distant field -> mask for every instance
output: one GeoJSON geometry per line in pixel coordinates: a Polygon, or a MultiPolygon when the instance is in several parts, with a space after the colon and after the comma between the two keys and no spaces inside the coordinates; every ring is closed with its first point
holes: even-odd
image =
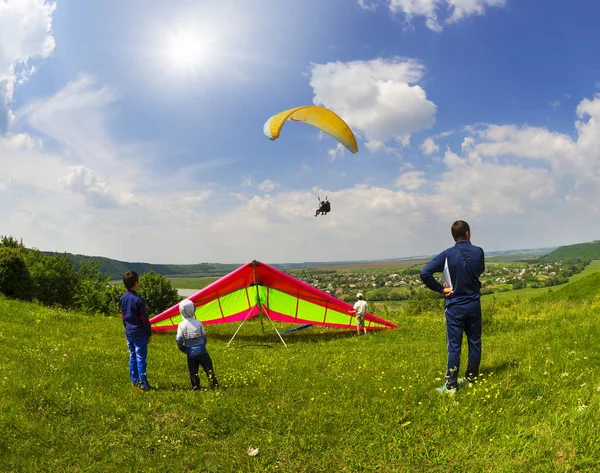
{"type": "Polygon", "coordinates": [[[486,301],[486,300],[490,301],[494,298],[499,301],[512,300],[517,298],[526,299],[542,295],[548,292],[552,289],[554,291],[571,284],[595,272],[600,271],[600,260],[594,260],[580,273],[572,276],[566,284],[555,286],[540,288],[528,288],[486,295],[482,296],[482,300],[486,301]]]}
{"type": "Polygon", "coordinates": [[[418,260],[385,262],[381,261],[377,262],[351,263],[329,264],[316,266],[313,268],[322,269],[330,269],[340,271],[366,270],[387,269],[405,269],[415,265],[422,265],[429,261],[429,259],[418,260]]]}
{"type": "Polygon", "coordinates": [[[173,287],[179,289],[201,289],[207,286],[219,278],[215,277],[188,278],[178,278],[172,277],[167,279],[169,279],[173,287]]]}

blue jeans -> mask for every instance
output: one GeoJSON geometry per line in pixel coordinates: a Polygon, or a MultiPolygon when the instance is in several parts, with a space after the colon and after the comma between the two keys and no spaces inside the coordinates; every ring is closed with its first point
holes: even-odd
{"type": "Polygon", "coordinates": [[[465,304],[448,306],[445,311],[448,355],[446,377],[446,385],[449,389],[457,387],[460,364],[461,350],[463,333],[466,333],[468,344],[468,362],[465,377],[470,380],[475,378],[479,375],[479,371],[481,358],[481,346],[482,324],[481,305],[479,300],[465,304]]]}
{"type": "Polygon", "coordinates": [[[148,382],[146,371],[147,364],[148,340],[146,336],[138,337],[134,337],[126,336],[128,346],[130,353],[130,365],[129,363],[130,378],[132,383],[139,383],[147,386],[148,382]]]}

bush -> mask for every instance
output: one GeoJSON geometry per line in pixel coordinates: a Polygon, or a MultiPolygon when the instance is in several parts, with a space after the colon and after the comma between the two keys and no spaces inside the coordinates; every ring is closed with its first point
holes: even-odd
{"type": "Polygon", "coordinates": [[[74,302],[73,299],[76,291],[78,278],[76,270],[74,266],[70,261],[67,255],[58,255],[48,256],[41,253],[37,250],[28,250],[25,256],[25,260],[29,269],[33,282],[33,295],[41,304],[50,305],[58,304],[64,307],[72,307],[74,302]]]}
{"type": "Polygon", "coordinates": [[[417,289],[414,293],[407,305],[406,313],[410,315],[418,315],[423,312],[443,311],[444,297],[438,293],[435,292],[428,289],[417,289]]]}
{"type": "Polygon", "coordinates": [[[151,317],[160,313],[178,303],[181,299],[176,289],[172,287],[171,282],[161,274],[150,271],[144,274],[140,278],[140,288],[138,294],[144,298],[149,316],[151,317]]]}
{"type": "Polygon", "coordinates": [[[25,300],[32,300],[33,285],[32,279],[23,257],[22,249],[9,246],[2,246],[0,249],[0,292],[8,297],[25,300]]]}
{"type": "Polygon", "coordinates": [[[119,310],[111,305],[112,290],[109,281],[110,277],[100,273],[98,262],[82,262],[77,277],[76,289],[73,300],[74,307],[87,314],[98,314],[109,315],[119,310]]]}

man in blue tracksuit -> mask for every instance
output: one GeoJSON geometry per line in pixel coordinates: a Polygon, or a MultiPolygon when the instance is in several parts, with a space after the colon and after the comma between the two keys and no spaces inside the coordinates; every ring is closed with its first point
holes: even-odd
{"type": "Polygon", "coordinates": [[[453,223],[451,231],[456,244],[434,257],[421,271],[420,276],[429,289],[441,293],[446,297],[445,304],[446,330],[448,355],[445,385],[437,390],[441,392],[455,392],[458,386],[458,373],[460,365],[461,348],[463,332],[466,334],[468,342],[468,363],[465,377],[467,382],[474,382],[479,374],[481,350],[482,318],[480,300],[480,283],[479,278],[485,269],[483,250],[470,242],[470,228],[467,222],[460,220],[453,223]],[[434,278],[433,273],[443,272],[445,288],[434,278]]]}

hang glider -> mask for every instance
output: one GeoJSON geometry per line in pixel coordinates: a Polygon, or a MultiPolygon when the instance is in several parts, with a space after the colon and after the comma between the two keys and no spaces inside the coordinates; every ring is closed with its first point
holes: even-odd
{"type": "MultiPolygon", "coordinates": [[[[268,265],[257,261],[253,261],[244,265],[189,297],[196,307],[195,315],[204,325],[242,322],[262,314],[274,321],[297,324],[307,324],[348,329],[355,329],[355,317],[349,313],[353,306],[268,265]]],[[[158,331],[176,329],[182,318],[176,305],[149,320],[153,330],[158,331]]],[[[397,325],[369,313],[365,317],[365,325],[368,330],[387,329],[397,328],[397,325]]]]}

